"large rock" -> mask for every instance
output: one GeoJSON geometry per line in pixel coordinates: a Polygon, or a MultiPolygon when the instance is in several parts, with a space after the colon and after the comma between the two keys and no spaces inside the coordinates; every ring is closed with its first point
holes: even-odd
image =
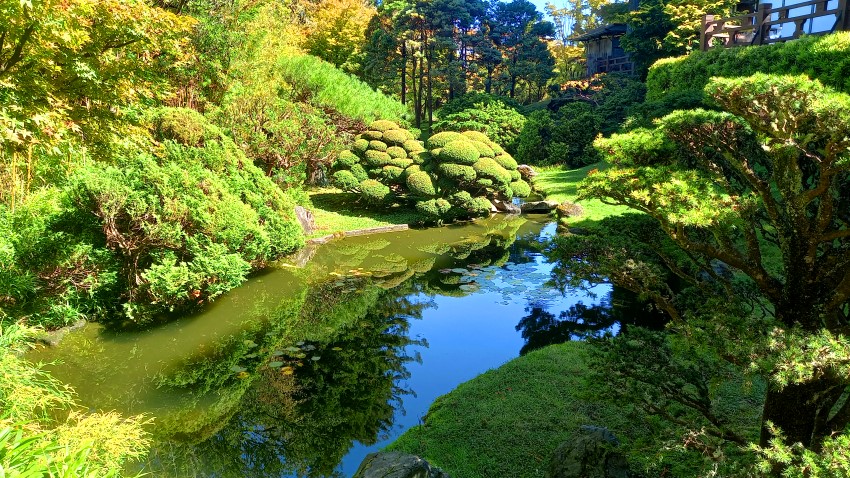
{"type": "Polygon", "coordinates": [[[548,478],[627,478],[631,476],[626,458],[615,449],[619,444],[615,436],[607,429],[603,427],[583,426],[575,439],[563,443],[554,451],[546,476],[548,478]]]}
{"type": "Polygon", "coordinates": [[[449,475],[438,468],[432,466],[426,461],[416,456],[399,452],[378,452],[367,455],[352,478],[449,478],[449,475]]]}
{"type": "Polygon", "coordinates": [[[517,166],[517,169],[520,173],[523,179],[527,181],[539,174],[530,166],[525,164],[521,164],[517,166]]]}
{"type": "Polygon", "coordinates": [[[547,213],[555,209],[559,204],[557,201],[533,201],[524,203],[520,206],[522,213],[547,213]]]}
{"type": "Polygon", "coordinates": [[[294,211],[295,215],[301,226],[304,232],[304,234],[308,236],[312,234],[316,227],[314,217],[312,213],[308,210],[301,206],[295,206],[294,211]]]}
{"type": "Polygon", "coordinates": [[[512,202],[508,201],[503,201],[499,199],[492,199],[491,202],[495,208],[497,212],[500,212],[510,214],[519,214],[521,211],[520,207],[516,206],[512,202]]]}

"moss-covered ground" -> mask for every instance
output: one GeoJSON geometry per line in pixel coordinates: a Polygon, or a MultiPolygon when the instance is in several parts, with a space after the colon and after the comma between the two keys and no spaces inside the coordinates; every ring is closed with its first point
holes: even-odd
{"type": "Polygon", "coordinates": [[[582,342],[571,342],[536,350],[477,377],[435,401],[422,425],[412,428],[388,448],[415,454],[444,469],[452,478],[543,477],[551,455],[558,445],[574,436],[582,425],[605,425],[616,433],[629,426],[621,409],[584,398],[589,385],[587,378],[587,345],[582,342]]]}
{"type": "Polygon", "coordinates": [[[613,206],[594,199],[577,200],[578,192],[578,184],[586,177],[589,172],[595,169],[604,169],[610,166],[606,163],[602,162],[575,169],[559,166],[537,167],[538,176],[533,179],[533,185],[536,190],[544,195],[546,199],[555,200],[560,202],[567,201],[574,202],[582,206],[584,215],[569,220],[569,225],[583,227],[610,216],[621,214],[629,209],[622,206],[613,206]]]}

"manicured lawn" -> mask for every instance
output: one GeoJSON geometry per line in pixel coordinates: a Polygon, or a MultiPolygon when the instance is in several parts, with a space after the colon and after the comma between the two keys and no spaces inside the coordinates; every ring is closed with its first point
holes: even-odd
{"type": "Polygon", "coordinates": [[[623,427],[629,427],[622,410],[583,398],[583,390],[587,390],[587,343],[571,342],[537,350],[477,377],[435,401],[422,425],[410,429],[388,448],[415,454],[442,468],[453,478],[543,477],[552,453],[559,444],[575,435],[581,425],[605,425],[616,433],[623,427]]]}
{"type": "Polygon", "coordinates": [[[630,210],[622,206],[613,206],[605,204],[598,200],[576,200],[578,193],[577,187],[581,180],[585,178],[590,171],[596,169],[603,169],[608,167],[608,163],[598,163],[575,169],[570,169],[558,166],[544,167],[535,168],[539,175],[533,179],[534,187],[545,195],[547,199],[556,200],[560,202],[567,201],[574,202],[582,206],[585,215],[569,220],[569,226],[586,226],[609,216],[621,214],[630,210]]]}
{"type": "Polygon", "coordinates": [[[313,206],[312,210],[317,228],[309,238],[318,237],[336,233],[361,229],[404,224],[418,224],[423,218],[415,211],[398,207],[385,210],[377,210],[364,208],[358,202],[357,194],[346,193],[336,188],[311,189],[308,193],[313,206]]]}

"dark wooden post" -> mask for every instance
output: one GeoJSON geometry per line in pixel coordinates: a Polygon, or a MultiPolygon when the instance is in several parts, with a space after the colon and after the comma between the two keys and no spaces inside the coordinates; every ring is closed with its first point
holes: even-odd
{"type": "Polygon", "coordinates": [[[712,25],[715,15],[705,15],[702,24],[700,39],[700,47],[702,51],[706,51],[709,49],[711,41],[711,36],[709,31],[710,25],[712,25]]]}
{"type": "Polygon", "coordinates": [[[837,7],[838,11],[835,24],[834,31],[845,31],[850,29],[850,7],[850,1],[846,0],[838,0],[838,5],[837,7]]]}
{"type": "Polygon", "coordinates": [[[765,41],[769,39],[769,25],[764,25],[770,18],[772,7],[772,3],[764,3],[759,5],[755,15],[755,26],[754,31],[755,33],[752,44],[757,45],[761,45],[765,43],[765,41]]]}

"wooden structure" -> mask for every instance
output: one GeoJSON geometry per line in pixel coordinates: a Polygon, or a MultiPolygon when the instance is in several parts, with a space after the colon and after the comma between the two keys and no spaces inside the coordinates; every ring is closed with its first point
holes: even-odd
{"type": "Polygon", "coordinates": [[[612,24],[595,29],[581,35],[569,39],[573,41],[585,43],[586,73],[587,77],[600,73],[618,72],[632,74],[634,70],[634,64],[620,45],[620,39],[626,32],[626,24],[612,24]]]}
{"type": "Polygon", "coordinates": [[[759,5],[755,12],[729,18],[715,19],[715,15],[706,15],[703,22],[700,44],[703,51],[717,45],[727,47],[770,44],[797,38],[803,34],[822,34],[850,29],[850,0],[809,0],[776,7],[769,3],[759,5]]]}

